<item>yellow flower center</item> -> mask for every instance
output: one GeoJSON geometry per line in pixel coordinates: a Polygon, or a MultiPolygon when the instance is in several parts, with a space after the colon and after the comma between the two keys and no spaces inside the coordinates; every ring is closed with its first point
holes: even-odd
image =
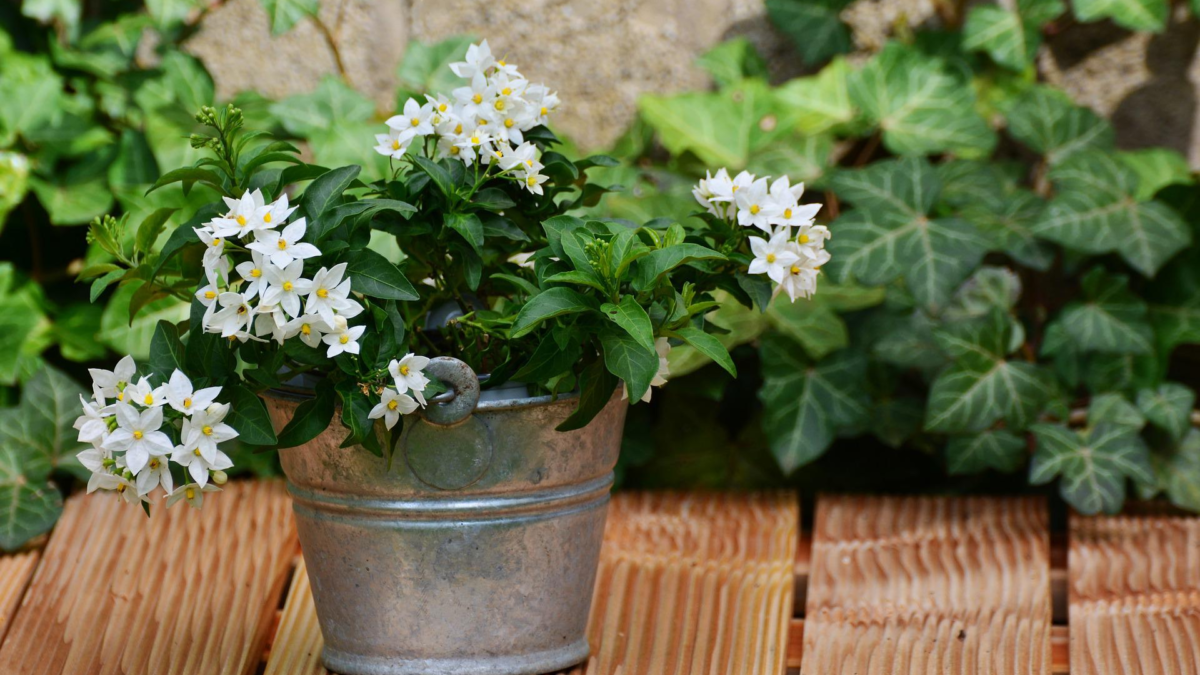
{"type": "Polygon", "coordinates": [[[454,155],[458,155],[461,151],[461,149],[457,146],[451,146],[450,151],[449,149],[450,154],[454,155]]]}
{"type": "Polygon", "coordinates": [[[733,185],[731,191],[733,192],[737,192],[739,188],[739,186],[735,185],[733,185]]]}
{"type": "Polygon", "coordinates": [[[494,104],[494,108],[499,111],[505,110],[506,105],[504,99],[497,99],[494,104]]]}
{"type": "Polygon", "coordinates": [[[474,135],[471,137],[471,141],[473,145],[478,145],[481,143],[480,139],[478,135],[474,135]]]}
{"type": "Polygon", "coordinates": [[[236,221],[237,222],[239,226],[245,226],[247,221],[246,222],[246,218],[242,215],[238,215],[240,216],[237,216],[236,221]]]}
{"type": "Polygon", "coordinates": [[[526,178],[526,182],[528,186],[532,186],[536,185],[537,181],[535,176],[529,176],[526,178]]]}
{"type": "Polygon", "coordinates": [[[287,241],[281,238],[280,238],[277,243],[277,247],[281,250],[282,250],[286,249],[288,245],[287,241]]]}
{"type": "Polygon", "coordinates": [[[498,157],[503,157],[503,153],[501,149],[496,149],[494,154],[498,157]]]}
{"type": "Polygon", "coordinates": [[[185,496],[187,500],[191,500],[195,498],[195,493],[194,489],[189,487],[185,491],[185,496]]]}
{"type": "MultiPolygon", "coordinates": [[[[202,433],[207,436],[211,436],[213,434],[213,430],[211,426],[206,425],[202,427],[202,433]]],[[[198,448],[197,451],[198,453],[198,448]]]]}
{"type": "Polygon", "coordinates": [[[211,245],[215,247],[220,245],[223,239],[219,238],[214,238],[211,245]]]}
{"type": "Polygon", "coordinates": [[[138,440],[142,439],[144,435],[142,431],[140,430],[135,430],[132,435],[133,435],[134,439],[138,440]]]}
{"type": "Polygon", "coordinates": [[[398,405],[398,401],[394,400],[391,400],[387,405],[388,409],[393,411],[397,409],[398,405]]]}
{"type": "Polygon", "coordinates": [[[320,298],[327,298],[329,293],[327,289],[321,288],[316,291],[316,295],[320,298]]]}
{"type": "Polygon", "coordinates": [[[776,259],[776,258],[775,254],[771,253],[769,253],[766,257],[766,261],[769,263],[774,263],[776,259]]]}
{"type": "Polygon", "coordinates": [[[798,238],[798,242],[802,244],[808,243],[810,240],[809,236],[805,234],[800,234],[798,238]]]}
{"type": "Polygon", "coordinates": [[[282,287],[285,292],[289,292],[293,290],[293,284],[289,281],[285,281],[282,286],[282,287]]]}
{"type": "Polygon", "coordinates": [[[456,125],[455,130],[455,134],[460,134],[463,132],[463,128],[461,123],[456,125]]]}
{"type": "Polygon", "coordinates": [[[311,335],[311,328],[309,324],[306,323],[301,326],[300,332],[305,335],[311,335]]]}
{"type": "Polygon", "coordinates": [[[156,458],[152,458],[149,463],[149,467],[152,469],[157,470],[160,464],[159,460],[156,458]]]}
{"type": "Polygon", "coordinates": [[[239,314],[243,314],[247,312],[247,305],[243,305],[238,307],[237,312],[239,314]]]}
{"type": "Polygon", "coordinates": [[[202,455],[198,447],[193,450],[193,455],[198,457],[202,455]]]}
{"type": "Polygon", "coordinates": [[[412,127],[416,127],[420,125],[420,119],[416,117],[414,117],[410,119],[410,123],[412,127]]]}
{"type": "Polygon", "coordinates": [[[144,396],[144,404],[148,406],[153,404],[154,400],[153,394],[149,393],[144,396]]]}
{"type": "Polygon", "coordinates": [[[401,365],[399,368],[399,372],[404,376],[408,375],[410,371],[409,365],[401,365]]]}
{"type": "Polygon", "coordinates": [[[119,484],[115,490],[119,493],[123,493],[126,489],[127,486],[124,484],[119,484]]]}
{"type": "Polygon", "coordinates": [[[800,267],[795,265],[790,268],[790,270],[791,274],[796,275],[800,274],[800,267]]]}
{"type": "Polygon", "coordinates": [[[446,103],[440,103],[438,107],[439,112],[446,112],[448,107],[446,103]]]}
{"type": "Polygon", "coordinates": [[[270,212],[268,212],[264,214],[263,219],[264,223],[268,223],[268,224],[272,222],[272,217],[270,212]]]}
{"type": "Polygon", "coordinates": [[[761,210],[759,206],[760,205],[755,204],[751,206],[749,210],[752,215],[757,215],[760,211],[761,210]]]}
{"type": "Polygon", "coordinates": [[[183,401],[183,407],[188,408],[192,407],[193,400],[189,397],[186,397],[183,401]]]}
{"type": "Polygon", "coordinates": [[[250,275],[254,278],[260,278],[262,275],[262,270],[260,269],[254,268],[256,269],[252,269],[250,275]]]}
{"type": "Polygon", "coordinates": [[[345,334],[344,334],[340,336],[339,341],[343,345],[348,343],[350,340],[349,336],[345,334]]]}
{"type": "Polygon", "coordinates": [[[506,88],[502,89],[501,94],[505,96],[508,96],[512,94],[512,89],[509,87],[504,87],[506,88]]]}
{"type": "Polygon", "coordinates": [[[475,93],[472,99],[475,104],[478,104],[482,102],[482,95],[478,93],[475,93]]]}
{"type": "Polygon", "coordinates": [[[540,109],[540,114],[543,116],[547,115],[548,113],[547,107],[543,106],[540,109]]]}
{"type": "Polygon", "coordinates": [[[401,145],[398,139],[394,140],[393,139],[392,148],[394,150],[399,150],[401,145]]]}
{"type": "Polygon", "coordinates": [[[213,291],[206,291],[204,294],[205,298],[211,300],[215,298],[217,294],[213,291]]]}
{"type": "Polygon", "coordinates": [[[124,392],[119,392],[116,397],[118,401],[123,401],[124,399],[124,392]]]}
{"type": "Polygon", "coordinates": [[[507,65],[505,60],[498,60],[497,63],[500,67],[504,67],[507,65]]]}
{"type": "Polygon", "coordinates": [[[506,119],[505,118],[504,125],[507,128],[512,128],[514,125],[514,120],[510,118],[506,119]]]}
{"type": "Polygon", "coordinates": [[[784,218],[788,219],[792,218],[792,209],[788,208],[784,210],[784,218]]]}

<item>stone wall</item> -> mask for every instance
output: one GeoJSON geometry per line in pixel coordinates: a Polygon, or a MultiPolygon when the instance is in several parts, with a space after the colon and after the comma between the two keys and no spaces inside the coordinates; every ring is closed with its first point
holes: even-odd
{"type": "MultiPolygon", "coordinates": [[[[601,148],[614,141],[633,119],[640,94],[673,92],[707,86],[707,75],[693,64],[695,57],[728,37],[747,36],[767,59],[774,78],[782,80],[800,73],[787,41],[769,26],[761,0],[322,0],[322,18],[338,40],[350,82],[378,102],[382,114],[394,106],[395,68],[410,38],[428,42],[463,33],[488,38],[493,50],[518,63],[530,78],[556,88],[565,102],[555,126],[585,148],[601,148]]],[[[1079,25],[1065,19],[1044,46],[1038,63],[1050,81],[1066,89],[1076,100],[1114,119],[1121,147],[1168,146],[1183,152],[1195,167],[1200,167],[1200,140],[1196,94],[1200,68],[1196,55],[1200,26],[1180,2],[1168,30],[1161,35],[1133,34],[1107,22],[1079,25]]],[[[215,78],[219,96],[226,97],[244,89],[256,89],[273,98],[313,89],[323,74],[337,71],[325,38],[311,22],[302,22],[286,35],[272,38],[259,0],[229,0],[213,8],[187,47],[204,61],[215,78]]],[[[933,0],[858,0],[842,12],[861,49],[877,48],[898,20],[914,25],[937,22],[933,0]]]]}

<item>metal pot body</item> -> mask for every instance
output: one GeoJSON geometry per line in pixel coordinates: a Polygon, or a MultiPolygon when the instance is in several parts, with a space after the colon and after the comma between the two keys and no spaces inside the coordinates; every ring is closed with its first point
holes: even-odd
{"type": "MultiPolygon", "coordinates": [[[[471,415],[449,426],[409,416],[391,464],[360,447],[339,448],[347,432],[337,422],[310,443],[281,451],[324,643],[323,661],[329,670],[347,675],[464,675],[544,673],[566,668],[587,659],[586,625],[627,404],[616,396],[586,428],[570,432],[554,431],[575,407],[575,398],[532,398],[478,403],[471,415]]],[[[277,431],[290,420],[300,401],[269,397],[268,405],[277,431]]]]}

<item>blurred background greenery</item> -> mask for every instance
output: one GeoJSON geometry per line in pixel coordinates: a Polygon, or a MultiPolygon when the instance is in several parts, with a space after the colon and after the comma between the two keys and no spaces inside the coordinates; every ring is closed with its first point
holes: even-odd
{"type": "MultiPolygon", "coordinates": [[[[624,486],[909,491],[1029,491],[1054,479],[1068,502],[1088,510],[1119,508],[1129,477],[1141,496],[1164,494],[1178,505],[1200,510],[1200,433],[1193,429],[1200,307],[1194,147],[1195,95],[1188,77],[1200,32],[1190,6],[1165,0],[1006,0],[997,4],[912,0],[676,0],[562,4],[331,0],[125,1],[11,0],[0,5],[0,474],[0,498],[53,508],[77,471],[71,426],[88,366],[110,364],[123,352],[145,359],[156,320],[186,318],[187,306],[162,298],[129,322],[139,283],[113,287],[102,271],[77,284],[79,272],[107,262],[82,227],[100,214],[128,215],[130,222],[185,221],[212,196],[175,187],[144,194],[159,174],[199,158],[187,143],[199,105],[230,100],[245,111],[248,126],[299,142],[312,161],[328,166],[365,162],[368,178],[386,167],[369,145],[398,99],[455,86],[448,68],[475,33],[563,95],[561,133],[570,148],[605,151],[622,161],[600,179],[624,188],[590,211],[595,217],[683,219],[698,209],[689,190],[706,169],[725,167],[805,181],[832,228],[834,258],[817,299],[754,314],[732,302],[715,313],[743,376],[735,381],[684,347],[672,352],[673,384],[631,410],[619,476],[624,486]],[[981,367],[954,350],[958,328],[996,318],[972,344],[996,344],[981,367]],[[1038,421],[1068,430],[1065,447],[1046,442],[1047,429],[1024,433],[1038,421]],[[1104,447],[1095,430],[1118,424],[1119,443],[1104,447]],[[995,372],[1029,376],[1024,385],[989,381],[995,372]],[[950,375],[970,380],[959,391],[950,375]]],[[[259,473],[275,470],[270,454],[234,458],[259,473]]]]}

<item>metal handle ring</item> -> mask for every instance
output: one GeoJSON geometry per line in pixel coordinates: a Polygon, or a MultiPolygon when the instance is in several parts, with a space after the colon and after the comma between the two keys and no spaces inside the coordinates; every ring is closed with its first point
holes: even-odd
{"type": "Polygon", "coordinates": [[[452,357],[436,357],[431,360],[425,371],[448,385],[449,390],[430,398],[421,413],[425,420],[433,424],[447,426],[455,424],[469,417],[474,410],[479,400],[481,378],[465,363],[452,357]]]}

